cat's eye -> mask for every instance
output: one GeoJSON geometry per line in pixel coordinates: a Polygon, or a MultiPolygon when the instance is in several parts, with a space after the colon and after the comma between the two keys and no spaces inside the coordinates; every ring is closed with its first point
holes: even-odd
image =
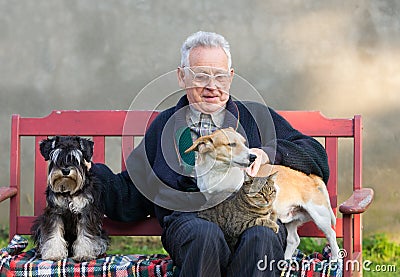
{"type": "Polygon", "coordinates": [[[228,146],[232,147],[236,147],[237,144],[235,143],[228,143],[228,146]]]}

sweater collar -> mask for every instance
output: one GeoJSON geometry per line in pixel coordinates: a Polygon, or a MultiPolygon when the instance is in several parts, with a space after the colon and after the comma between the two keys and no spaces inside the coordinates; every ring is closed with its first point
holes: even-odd
{"type": "MultiPolygon", "coordinates": [[[[226,128],[231,127],[237,130],[239,123],[239,111],[237,106],[230,96],[226,104],[225,108],[226,112],[224,121],[221,128],[226,128]]],[[[177,104],[175,108],[175,114],[176,118],[175,119],[176,124],[175,125],[175,129],[179,128],[183,126],[187,126],[186,119],[186,111],[189,107],[189,102],[186,94],[181,97],[177,104]]]]}

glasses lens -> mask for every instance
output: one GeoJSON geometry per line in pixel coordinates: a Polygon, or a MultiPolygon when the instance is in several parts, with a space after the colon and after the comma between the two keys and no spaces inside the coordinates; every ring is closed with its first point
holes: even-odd
{"type": "Polygon", "coordinates": [[[210,81],[211,76],[209,74],[203,73],[195,73],[194,75],[193,82],[198,85],[202,86],[206,86],[210,81]]]}
{"type": "Polygon", "coordinates": [[[200,72],[194,72],[192,69],[188,68],[191,73],[192,73],[193,77],[193,84],[199,86],[207,86],[211,81],[211,79],[213,79],[216,86],[221,87],[225,87],[230,84],[229,83],[230,81],[230,77],[229,73],[225,74],[223,74],[211,75],[206,73],[200,72]]]}
{"type": "Polygon", "coordinates": [[[230,75],[226,74],[220,74],[215,76],[214,75],[215,82],[221,86],[225,86],[229,84],[230,80],[230,75]]]}

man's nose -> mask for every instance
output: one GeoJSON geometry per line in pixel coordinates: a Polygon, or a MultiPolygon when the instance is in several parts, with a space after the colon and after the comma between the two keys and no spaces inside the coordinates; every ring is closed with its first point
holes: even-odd
{"type": "Polygon", "coordinates": [[[217,89],[217,86],[214,78],[210,77],[209,80],[208,84],[206,86],[207,89],[211,89],[213,90],[217,89]]]}

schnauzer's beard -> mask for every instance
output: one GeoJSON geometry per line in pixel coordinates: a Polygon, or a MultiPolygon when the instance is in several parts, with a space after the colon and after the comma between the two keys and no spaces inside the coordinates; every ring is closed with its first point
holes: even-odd
{"type": "Polygon", "coordinates": [[[61,169],[53,168],[48,176],[48,183],[52,191],[56,193],[69,193],[72,195],[81,189],[85,183],[85,179],[84,175],[81,171],[74,167],[69,168],[70,171],[68,175],[63,174],[61,169]]]}

